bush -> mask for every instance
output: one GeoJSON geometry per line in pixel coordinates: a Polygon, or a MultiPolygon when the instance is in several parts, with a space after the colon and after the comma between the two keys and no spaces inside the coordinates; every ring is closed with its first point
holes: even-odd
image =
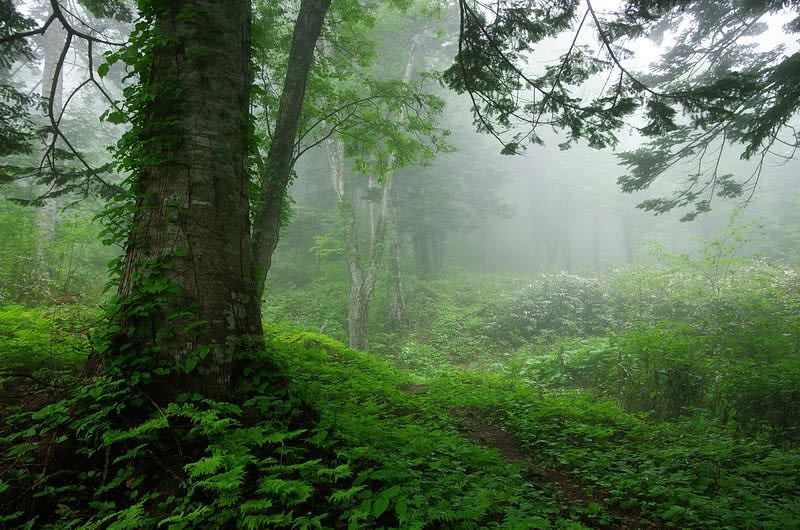
{"type": "Polygon", "coordinates": [[[732,418],[741,429],[749,433],[765,429],[770,431],[774,440],[781,442],[800,442],[800,359],[795,357],[785,359],[773,365],[764,365],[751,360],[744,360],[733,367],[730,374],[718,381],[716,389],[716,397],[720,416],[732,418]]]}
{"type": "Polygon", "coordinates": [[[704,406],[712,377],[707,367],[696,355],[701,350],[695,338],[680,329],[654,328],[632,332],[619,337],[608,337],[567,341],[560,344],[549,354],[529,357],[525,362],[525,376],[529,383],[541,382],[554,387],[568,386],[593,390],[616,400],[629,411],[650,413],[657,419],[675,418],[688,408],[704,406]]]}
{"type": "Polygon", "coordinates": [[[557,337],[599,335],[616,325],[616,316],[609,296],[597,280],[566,274],[561,274],[556,276],[545,276],[542,281],[531,285],[521,291],[497,316],[493,335],[498,339],[505,338],[517,344],[534,341],[551,341],[557,337]]]}
{"type": "Polygon", "coordinates": [[[60,212],[53,234],[41,234],[36,226],[36,208],[22,206],[0,199],[0,303],[46,304],[84,300],[95,302],[103,298],[103,290],[107,283],[107,263],[119,252],[118,248],[103,245],[98,239],[99,228],[94,219],[95,212],[83,206],[60,212]]]}
{"type": "Polygon", "coordinates": [[[294,288],[290,285],[276,284],[274,277],[268,284],[262,308],[262,317],[267,322],[288,322],[300,326],[312,327],[338,340],[347,342],[348,326],[347,315],[349,286],[343,281],[335,281],[329,278],[313,280],[305,288],[294,288]]]}
{"type": "Polygon", "coordinates": [[[690,326],[681,323],[663,322],[653,326],[644,327],[630,332],[619,338],[617,345],[620,351],[620,357],[625,360],[626,368],[618,390],[622,403],[630,410],[651,412],[659,419],[676,418],[689,407],[701,407],[707,405],[706,396],[715,375],[711,367],[715,363],[705,354],[708,350],[703,337],[698,335],[690,326]]]}
{"type": "Polygon", "coordinates": [[[423,345],[415,341],[409,341],[399,347],[392,357],[396,365],[410,372],[422,375],[434,375],[442,372],[451,365],[451,359],[443,353],[429,346],[423,345]]]}

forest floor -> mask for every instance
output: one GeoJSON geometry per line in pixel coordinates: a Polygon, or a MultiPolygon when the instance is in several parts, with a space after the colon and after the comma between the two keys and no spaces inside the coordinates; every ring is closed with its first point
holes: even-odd
{"type": "Polygon", "coordinates": [[[489,371],[463,363],[422,374],[400,368],[377,355],[352,350],[326,336],[287,325],[267,326],[268,358],[280,366],[286,386],[252,371],[248,400],[226,403],[190,397],[136,420],[129,412],[142,410],[131,388],[103,378],[80,380],[77,366],[24,356],[0,378],[0,527],[63,528],[501,528],[521,529],[800,528],[800,449],[773,444],[768,437],[737,432],[699,411],[667,421],[625,411],[619,404],[590,390],[537,385],[530,373],[489,371]]]}

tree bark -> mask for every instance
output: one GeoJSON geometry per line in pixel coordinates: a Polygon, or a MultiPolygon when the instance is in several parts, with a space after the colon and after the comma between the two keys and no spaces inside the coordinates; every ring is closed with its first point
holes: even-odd
{"type": "Polygon", "coordinates": [[[364,350],[369,350],[368,328],[369,312],[377,277],[378,266],[383,255],[392,182],[388,181],[383,187],[380,215],[375,224],[374,234],[369,235],[372,243],[366,268],[362,263],[355,212],[353,192],[344,167],[344,147],[342,141],[336,137],[326,141],[333,185],[336,192],[342,219],[346,226],[346,254],[350,277],[350,290],[348,310],[349,347],[364,350]]]}
{"type": "Polygon", "coordinates": [[[397,210],[394,200],[394,190],[391,191],[389,208],[388,229],[389,239],[388,243],[387,280],[388,300],[387,323],[390,328],[400,328],[407,324],[407,318],[403,290],[401,268],[401,259],[400,236],[397,210]]]}
{"type": "Polygon", "coordinates": [[[184,392],[196,392],[212,398],[227,398],[236,387],[242,352],[263,346],[249,227],[248,170],[250,67],[250,0],[189,0],[169,2],[154,21],[158,39],[149,70],[140,82],[152,99],[143,112],[143,129],[138,141],[149,158],[137,170],[135,185],[136,205],[119,287],[121,332],[111,352],[142,357],[173,369],[171,374],[158,382],[142,381],[147,393],[160,404],[184,392]],[[174,369],[181,365],[188,368],[197,361],[195,370],[174,369]]]}
{"type": "Polygon", "coordinates": [[[294,29],[288,61],[288,67],[280,102],[274,132],[260,180],[260,196],[256,206],[253,241],[253,253],[256,260],[257,278],[256,291],[260,301],[263,292],[267,274],[271,266],[272,256],[279,240],[282,213],[295,160],[294,153],[298,123],[303,103],[308,75],[312,64],[315,47],[331,0],[302,0],[294,29]]]}

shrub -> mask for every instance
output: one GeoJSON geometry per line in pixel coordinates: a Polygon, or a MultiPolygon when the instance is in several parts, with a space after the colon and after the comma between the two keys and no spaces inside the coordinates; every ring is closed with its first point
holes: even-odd
{"type": "Polygon", "coordinates": [[[610,298],[597,280],[566,274],[545,277],[541,281],[530,285],[513,298],[497,317],[494,334],[495,338],[510,337],[518,344],[531,341],[549,341],[558,337],[573,336],[600,335],[615,325],[616,319],[610,298]]]}
{"type": "Polygon", "coordinates": [[[734,419],[741,429],[750,433],[766,428],[770,431],[774,440],[781,442],[800,442],[800,358],[785,358],[773,365],[765,365],[748,358],[734,365],[730,374],[718,381],[716,391],[718,413],[724,417],[734,419]]]}

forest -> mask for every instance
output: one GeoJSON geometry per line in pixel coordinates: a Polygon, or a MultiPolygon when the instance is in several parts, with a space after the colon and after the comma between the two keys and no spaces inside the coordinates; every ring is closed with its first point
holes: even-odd
{"type": "Polygon", "coordinates": [[[788,0],[0,0],[0,528],[41,529],[373,529],[800,529],[800,37],[800,1],[788,0]]]}

